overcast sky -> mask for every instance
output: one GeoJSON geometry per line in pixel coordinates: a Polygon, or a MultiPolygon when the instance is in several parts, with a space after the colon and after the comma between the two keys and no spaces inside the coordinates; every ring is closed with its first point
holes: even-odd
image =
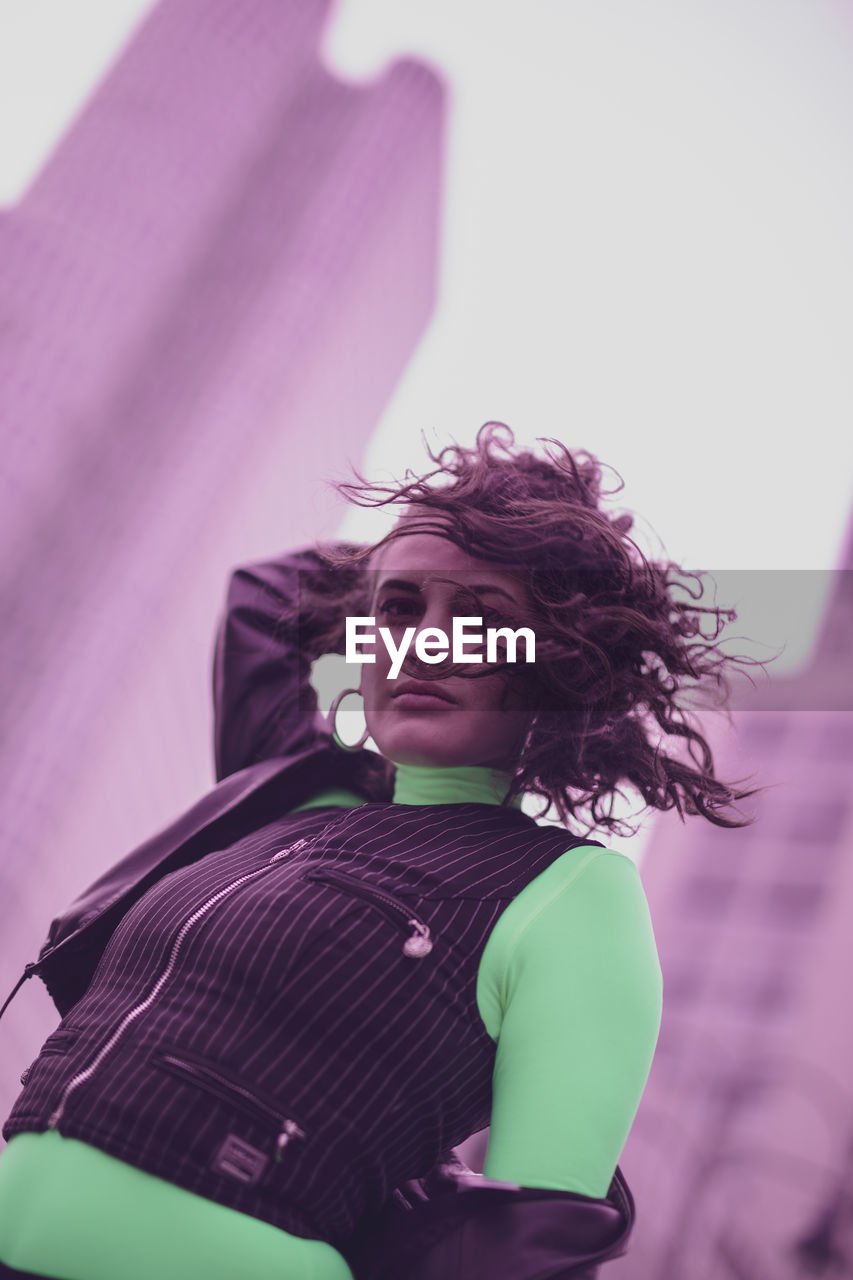
{"type": "MultiPolygon", "coordinates": [[[[445,73],[452,93],[441,302],[431,327],[361,462],[375,475],[423,466],[420,430],[435,444],[468,441],[489,417],[508,422],[522,441],[549,435],[596,453],[623,474],[625,505],[638,511],[672,556],[704,569],[808,569],[834,566],[853,497],[853,319],[853,7],[840,0],[396,0],[340,0],[325,34],[324,57],[337,74],[367,81],[401,52],[425,57],[445,73]]],[[[149,6],[127,0],[0,0],[0,200],[11,209],[149,6]]],[[[375,527],[354,511],[340,530],[347,537],[371,537],[375,527]]]]}

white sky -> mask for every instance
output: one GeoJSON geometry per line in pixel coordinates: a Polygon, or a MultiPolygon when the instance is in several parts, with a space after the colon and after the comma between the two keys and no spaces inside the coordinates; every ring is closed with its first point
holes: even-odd
{"type": "MultiPolygon", "coordinates": [[[[442,294],[436,317],[371,442],[364,464],[372,476],[422,468],[421,428],[433,444],[470,440],[488,417],[508,421],[522,442],[547,434],[592,451],[623,473],[626,505],[640,512],[673,557],[706,569],[827,569],[836,562],[853,495],[853,316],[853,8],[839,0],[516,0],[340,0],[326,34],[324,56],[339,75],[367,80],[401,52],[427,58],[446,72],[451,94],[442,294]]],[[[0,0],[0,201],[12,207],[150,4],[133,0],[0,0]]],[[[353,510],[340,532],[349,537],[374,537],[372,518],[353,510]]],[[[792,603],[792,618],[815,610],[800,597],[792,603]]],[[[806,633],[789,647],[792,659],[809,647],[806,633]]]]}

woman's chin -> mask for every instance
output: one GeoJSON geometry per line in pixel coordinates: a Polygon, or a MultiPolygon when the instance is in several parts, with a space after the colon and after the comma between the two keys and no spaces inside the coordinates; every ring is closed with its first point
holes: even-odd
{"type": "Polygon", "coordinates": [[[469,752],[443,716],[444,724],[437,724],[434,717],[429,724],[424,719],[373,728],[371,735],[382,754],[397,764],[443,767],[452,767],[472,763],[469,752]]]}
{"type": "Polygon", "coordinates": [[[379,748],[383,755],[397,765],[409,765],[439,768],[448,768],[471,764],[473,761],[464,755],[440,744],[433,746],[429,744],[400,743],[379,748]]]}
{"type": "Polygon", "coordinates": [[[417,733],[405,733],[401,731],[391,734],[372,734],[380,753],[395,764],[445,768],[480,766],[498,769],[508,769],[512,766],[505,761],[498,762],[491,757],[487,747],[470,745],[455,740],[447,732],[430,734],[422,731],[417,733]]]}

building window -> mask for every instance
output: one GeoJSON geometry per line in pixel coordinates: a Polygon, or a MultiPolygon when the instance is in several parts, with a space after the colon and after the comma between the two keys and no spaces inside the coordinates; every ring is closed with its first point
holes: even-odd
{"type": "Polygon", "coordinates": [[[665,1001],[668,1005],[687,1005],[697,999],[701,991],[705,974],[705,970],[699,968],[690,962],[667,968],[664,979],[665,1001]]]}
{"type": "Polygon", "coordinates": [[[816,917],[826,892],[826,884],[815,881],[780,881],[760,886],[761,907],[773,920],[786,927],[810,925],[816,917]]]}
{"type": "Polygon", "coordinates": [[[777,753],[788,734],[791,718],[788,712],[768,711],[741,712],[737,717],[735,741],[740,752],[746,758],[754,757],[761,758],[777,753]]]}
{"type": "Polygon", "coordinates": [[[797,805],[792,812],[789,820],[785,825],[788,840],[808,846],[813,845],[830,846],[839,842],[848,819],[849,805],[845,796],[832,796],[819,799],[807,799],[797,805]]]}
{"type": "Polygon", "coordinates": [[[756,1012],[766,1016],[771,1016],[780,1012],[790,1004],[793,993],[792,973],[789,966],[780,967],[759,976],[757,980],[751,984],[750,999],[749,1003],[756,1012]]]}
{"type": "Polygon", "coordinates": [[[828,715],[818,731],[815,744],[815,754],[822,760],[845,762],[853,761],[853,717],[838,712],[828,715]]]}
{"type": "Polygon", "coordinates": [[[736,882],[733,878],[725,876],[716,876],[705,873],[694,873],[682,882],[680,898],[682,906],[687,910],[698,914],[716,917],[722,915],[729,907],[735,891],[736,882]]]}

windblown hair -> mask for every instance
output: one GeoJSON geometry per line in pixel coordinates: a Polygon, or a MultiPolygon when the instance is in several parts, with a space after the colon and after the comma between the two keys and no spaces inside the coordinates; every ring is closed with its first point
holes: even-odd
{"type": "MultiPolygon", "coordinates": [[[[536,663],[502,666],[509,680],[524,679],[530,687],[529,706],[537,709],[504,804],[524,791],[546,801],[539,817],[553,806],[561,823],[571,830],[631,834],[637,827],[614,813],[616,798],[632,788],[649,808],[702,816],[719,827],[743,827],[753,820],[734,811],[735,803],[755,793],[716,777],[711,749],[693,712],[698,704],[725,711],[731,694],[729,672],[759,663],[725,654],[719,637],[736,612],[703,603],[703,574],[687,572],[674,563],[649,561],[631,537],[632,516],[603,510],[602,499],[622,490],[621,478],[611,490],[603,488],[603,467],[593,455],[545,437],[546,458],[518,447],[507,425],[490,421],[479,430],[474,447],[448,446],[436,455],[426,446],[435,469],[418,478],[408,469],[401,484],[371,484],[356,470],[357,481],[336,482],[335,488],[361,507],[403,503],[407,520],[374,545],[318,548],[335,584],[303,588],[299,621],[314,653],[343,652],[345,618],[370,612],[369,558],[393,539],[415,531],[445,535],[471,555],[523,572],[531,609],[508,624],[535,623],[536,663]]],[[[462,673],[470,678],[496,673],[495,665],[449,669],[445,664],[439,675],[462,673]]],[[[419,679],[436,678],[435,668],[417,666],[419,679]]],[[[385,761],[387,781],[394,777],[391,762],[385,761]]]]}

